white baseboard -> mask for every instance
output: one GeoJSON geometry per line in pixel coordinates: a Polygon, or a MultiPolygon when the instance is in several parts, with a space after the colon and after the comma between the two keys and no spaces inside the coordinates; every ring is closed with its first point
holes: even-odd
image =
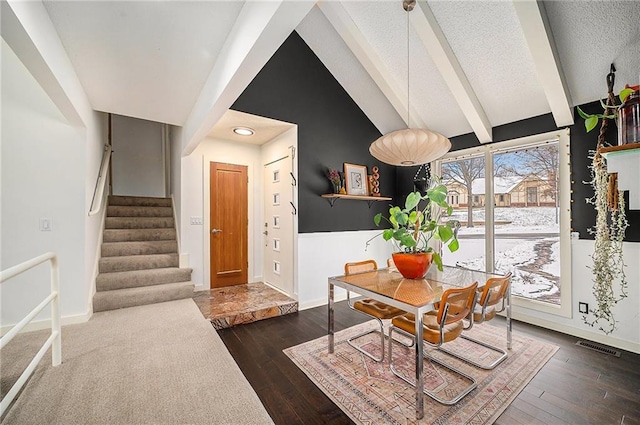
{"type": "MultiPolygon", "coordinates": [[[[298,309],[300,311],[321,306],[329,304],[327,298],[322,298],[311,301],[305,302],[299,305],[298,309]]],[[[345,291],[343,294],[336,294],[334,298],[334,302],[343,301],[347,299],[345,291]]]]}
{"type": "Polygon", "coordinates": [[[623,340],[614,337],[596,333],[566,325],[561,324],[544,319],[513,311],[512,316],[513,319],[541,327],[591,341],[640,354],[640,344],[635,342],[623,340]]]}
{"type": "MultiPolygon", "coordinates": [[[[91,310],[88,310],[87,313],[78,315],[68,316],[61,317],[61,326],[83,323],[87,322],[91,318],[92,314],[91,310]]],[[[20,333],[28,332],[51,328],[51,319],[44,319],[46,320],[33,321],[28,324],[24,327],[20,333]]],[[[0,335],[4,335],[12,329],[16,325],[7,325],[0,328],[0,335]]]]}

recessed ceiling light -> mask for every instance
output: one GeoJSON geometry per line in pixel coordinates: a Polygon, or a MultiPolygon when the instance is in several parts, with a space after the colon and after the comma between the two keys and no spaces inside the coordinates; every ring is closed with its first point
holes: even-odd
{"type": "Polygon", "coordinates": [[[237,128],[233,128],[233,132],[236,134],[244,136],[250,136],[254,134],[255,133],[253,129],[246,127],[235,127],[237,128]]]}

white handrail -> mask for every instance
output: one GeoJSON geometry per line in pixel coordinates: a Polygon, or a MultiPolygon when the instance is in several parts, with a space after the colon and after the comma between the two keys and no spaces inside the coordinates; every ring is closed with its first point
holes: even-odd
{"type": "Polygon", "coordinates": [[[101,167],[98,176],[89,213],[87,214],[90,216],[97,214],[101,209],[104,196],[104,190],[106,185],[108,168],[112,152],[112,149],[110,145],[105,145],[102,160],[101,167]],[[96,201],[97,198],[97,205],[94,209],[94,204],[96,201]]]}
{"type": "Polygon", "coordinates": [[[0,272],[0,284],[22,273],[47,261],[51,262],[51,271],[50,275],[51,285],[51,293],[24,318],[0,339],[0,349],[5,346],[47,305],[51,302],[51,334],[25,370],[0,403],[0,416],[2,416],[34,370],[48,349],[52,347],[52,365],[57,366],[61,364],[62,351],[61,342],[61,335],[59,289],[59,269],[57,257],[54,253],[49,252],[0,272]]]}

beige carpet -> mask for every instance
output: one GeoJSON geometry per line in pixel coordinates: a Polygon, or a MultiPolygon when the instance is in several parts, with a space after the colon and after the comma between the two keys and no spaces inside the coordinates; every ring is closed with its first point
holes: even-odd
{"type": "MultiPolygon", "coordinates": [[[[490,424],[497,418],[556,351],[558,347],[513,333],[513,347],[507,359],[491,372],[477,368],[431,348],[427,349],[429,353],[474,377],[478,382],[478,387],[457,404],[450,407],[441,404],[424,395],[425,418],[417,423],[415,419],[415,389],[390,372],[388,363],[376,363],[347,344],[346,339],[350,336],[376,326],[372,321],[335,333],[335,354],[327,354],[327,336],[283,350],[326,395],[330,398],[357,424],[490,424]]],[[[451,399],[463,383],[445,369],[426,360],[424,365],[425,387],[440,394],[442,398],[451,399]]],[[[460,338],[447,344],[448,348],[456,352],[472,354],[484,364],[489,364],[495,353],[460,338]]],[[[505,329],[487,325],[477,325],[469,333],[479,339],[506,348],[505,329]]],[[[410,378],[414,377],[414,351],[394,344],[393,359],[395,366],[410,378]]],[[[380,351],[379,337],[373,334],[356,340],[370,351],[380,351]]]]}
{"type": "MultiPolygon", "coordinates": [[[[267,412],[210,323],[202,315],[191,299],[96,313],[88,323],[63,327],[63,364],[55,368],[51,367],[50,353],[44,358],[22,393],[2,420],[3,424],[273,424],[267,412]]],[[[8,390],[6,382],[15,380],[46,338],[46,331],[20,335],[1,351],[2,394],[8,390]]]]}

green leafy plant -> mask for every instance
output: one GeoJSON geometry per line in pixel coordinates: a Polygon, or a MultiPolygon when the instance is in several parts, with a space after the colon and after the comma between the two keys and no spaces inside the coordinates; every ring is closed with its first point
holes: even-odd
{"type": "MultiPolygon", "coordinates": [[[[607,106],[601,99],[600,102],[604,110],[604,113],[600,114],[588,114],[583,111],[580,107],[577,107],[578,114],[585,120],[585,126],[587,133],[594,129],[597,125],[600,119],[616,119],[619,105],[613,109],[613,114],[608,114],[606,113],[608,109],[611,109],[611,106],[607,106]]],[[[623,103],[630,94],[634,92],[637,88],[627,86],[620,92],[619,97],[621,103],[623,103]]]]}
{"type": "Polygon", "coordinates": [[[432,240],[441,241],[452,252],[458,251],[459,245],[457,234],[460,224],[457,220],[450,220],[446,222],[441,222],[441,217],[451,215],[452,209],[446,201],[447,187],[441,183],[440,179],[434,179],[423,197],[420,192],[413,192],[408,195],[405,202],[404,208],[397,206],[391,206],[389,210],[389,216],[385,217],[380,213],[374,217],[374,223],[379,227],[383,219],[392,226],[368,241],[367,245],[378,236],[382,236],[385,241],[393,241],[400,251],[408,253],[427,252],[433,253],[433,261],[437,266],[439,270],[443,270],[441,255],[428,244],[432,240]],[[423,208],[419,208],[421,201],[426,201],[423,208]]]}

